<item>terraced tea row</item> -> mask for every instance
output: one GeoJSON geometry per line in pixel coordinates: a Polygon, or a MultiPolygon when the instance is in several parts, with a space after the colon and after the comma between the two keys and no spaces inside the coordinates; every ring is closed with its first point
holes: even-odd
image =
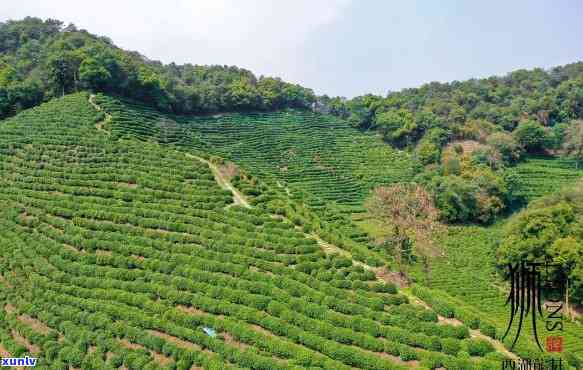
{"type": "Polygon", "coordinates": [[[203,117],[169,117],[143,106],[124,102],[100,95],[97,100],[113,117],[112,131],[118,136],[127,135],[144,139],[151,139],[183,145],[223,156],[250,170],[255,174],[274,177],[292,188],[302,189],[326,201],[335,201],[341,204],[359,205],[372,187],[381,184],[407,180],[412,177],[413,163],[406,153],[397,151],[386,145],[376,135],[359,132],[345,122],[334,117],[302,111],[291,111],[268,113],[228,114],[203,117]]]}
{"type": "Polygon", "coordinates": [[[507,171],[516,175],[517,187],[516,195],[521,196],[529,201],[543,195],[558,191],[561,187],[572,184],[583,176],[583,169],[578,169],[574,160],[543,157],[531,157],[526,159],[515,167],[507,171]]]}
{"type": "MultiPolygon", "coordinates": [[[[446,254],[445,258],[437,258],[432,261],[430,273],[420,278],[426,287],[430,287],[434,291],[427,291],[427,296],[418,295],[430,304],[440,314],[459,318],[471,327],[474,320],[479,319],[480,324],[485,323],[488,327],[482,331],[498,339],[504,334],[510,317],[509,306],[504,306],[510,290],[508,284],[503,284],[496,272],[494,263],[496,247],[501,235],[501,224],[488,227],[454,227],[450,229],[449,235],[443,236],[440,240],[446,254]]],[[[565,321],[565,329],[560,334],[564,339],[564,350],[567,356],[575,355],[583,358],[581,347],[583,340],[583,326],[565,321]]],[[[515,351],[524,358],[535,358],[541,354],[535,343],[530,313],[524,322],[515,351]]],[[[544,349],[547,337],[555,334],[545,329],[545,321],[537,318],[538,336],[544,349]]],[[[509,348],[517,333],[517,320],[515,320],[513,328],[503,343],[509,348]]]]}
{"type": "Polygon", "coordinates": [[[87,94],[77,94],[51,102],[0,124],[0,338],[3,350],[15,356],[30,354],[40,358],[39,368],[111,368],[148,369],[162,368],[343,369],[397,369],[407,367],[498,368],[501,356],[490,349],[474,352],[481,344],[469,337],[468,327],[439,324],[435,312],[413,304],[392,285],[378,281],[375,274],[341,255],[329,254],[285,216],[274,216],[264,207],[245,208],[233,205],[232,193],[219,187],[208,165],[168,146],[129,140],[118,140],[94,127],[104,117],[89,104],[87,94]]]}

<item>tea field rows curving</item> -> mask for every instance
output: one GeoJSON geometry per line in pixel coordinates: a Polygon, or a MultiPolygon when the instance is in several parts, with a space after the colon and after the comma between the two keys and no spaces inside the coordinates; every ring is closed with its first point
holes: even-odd
{"type": "MultiPolygon", "coordinates": [[[[89,103],[87,94],[75,94],[51,101],[0,123],[0,350],[14,356],[32,355],[39,358],[39,368],[132,369],[302,369],[399,369],[408,367],[482,369],[498,368],[502,355],[469,336],[468,327],[440,323],[434,311],[412,303],[391,284],[378,281],[374,273],[340,254],[326,252],[302,227],[268,207],[285,192],[250,195],[251,209],[234,205],[232,192],[221,188],[207,164],[192,157],[191,153],[201,154],[203,147],[194,147],[190,154],[184,147],[112,136],[95,126],[106,118],[89,103]]],[[[247,177],[232,180],[240,187],[262,186],[258,179],[247,177]]],[[[360,252],[373,259],[374,253],[364,249],[360,252]]]]}

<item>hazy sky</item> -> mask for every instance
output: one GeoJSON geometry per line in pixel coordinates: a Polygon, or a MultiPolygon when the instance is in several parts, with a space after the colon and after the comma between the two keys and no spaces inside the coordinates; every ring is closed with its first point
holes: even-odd
{"type": "Polygon", "coordinates": [[[108,36],[120,47],[137,51],[150,58],[166,62],[235,65],[249,69],[258,74],[272,75],[313,88],[319,94],[354,96],[369,92],[385,95],[386,91],[417,86],[428,81],[448,81],[502,74],[518,68],[548,67],[583,60],[581,37],[583,33],[583,2],[579,0],[494,0],[484,1],[426,0],[380,1],[366,0],[167,0],[163,1],[113,0],[86,1],[78,0],[1,0],[0,21],[18,19],[28,15],[44,18],[50,17],[73,23],[95,34],[108,36]]]}

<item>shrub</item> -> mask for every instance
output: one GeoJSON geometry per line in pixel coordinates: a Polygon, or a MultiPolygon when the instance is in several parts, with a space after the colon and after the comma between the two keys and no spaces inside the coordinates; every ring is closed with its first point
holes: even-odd
{"type": "Polygon", "coordinates": [[[427,165],[432,163],[436,163],[439,161],[441,153],[441,149],[439,145],[428,140],[422,139],[416,148],[416,153],[417,157],[422,164],[427,165]]]}
{"type": "Polygon", "coordinates": [[[508,190],[504,179],[489,168],[484,166],[468,166],[461,175],[437,176],[432,179],[430,189],[435,199],[435,205],[439,208],[442,219],[449,222],[476,222],[487,223],[492,221],[505,208],[505,204],[508,194],[508,190]]]}
{"type": "Polygon", "coordinates": [[[576,369],[583,369],[583,359],[577,356],[577,355],[570,351],[565,351],[564,356],[565,354],[565,359],[567,360],[568,364],[576,369]]]}
{"type": "Polygon", "coordinates": [[[429,340],[429,344],[428,349],[432,350],[433,351],[440,352],[442,349],[442,344],[440,338],[436,336],[432,336],[429,340]]]}
{"type": "Polygon", "coordinates": [[[404,361],[410,361],[419,359],[417,354],[412,348],[403,346],[400,351],[399,358],[404,361]]]}
{"type": "Polygon", "coordinates": [[[466,343],[466,349],[470,356],[478,356],[482,357],[491,352],[494,351],[492,344],[486,340],[480,339],[469,339],[466,343]]]}
{"type": "Polygon", "coordinates": [[[521,122],[518,126],[513,132],[513,134],[517,142],[528,152],[536,152],[540,151],[544,149],[544,145],[547,140],[547,133],[544,127],[539,123],[535,121],[531,120],[526,120],[528,121],[521,122]]]}
{"type": "Polygon", "coordinates": [[[484,322],[480,323],[480,332],[481,332],[485,335],[494,339],[496,339],[496,329],[494,326],[487,323],[482,323],[484,322]]]}
{"type": "Polygon", "coordinates": [[[458,340],[451,338],[444,338],[442,341],[442,349],[444,353],[455,356],[460,350],[460,343],[458,340]]]}
{"type": "Polygon", "coordinates": [[[480,319],[472,314],[463,309],[459,308],[456,308],[455,312],[455,316],[460,320],[466,324],[469,328],[475,330],[479,328],[480,326],[480,319]]]}
{"type": "Polygon", "coordinates": [[[383,282],[384,283],[377,283],[372,286],[373,291],[378,292],[392,294],[396,294],[397,292],[396,284],[383,282]]]}
{"type": "Polygon", "coordinates": [[[520,159],[521,151],[519,144],[513,136],[507,133],[503,132],[497,132],[490,135],[487,139],[487,144],[492,147],[496,149],[501,155],[504,162],[508,164],[511,164],[516,162],[520,159]]]}

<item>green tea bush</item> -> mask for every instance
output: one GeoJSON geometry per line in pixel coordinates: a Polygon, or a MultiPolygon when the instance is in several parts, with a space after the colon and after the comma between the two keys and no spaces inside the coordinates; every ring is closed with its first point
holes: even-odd
{"type": "Polygon", "coordinates": [[[470,356],[478,356],[482,357],[491,352],[494,351],[492,344],[486,340],[480,339],[470,339],[465,342],[466,350],[470,356]]]}

